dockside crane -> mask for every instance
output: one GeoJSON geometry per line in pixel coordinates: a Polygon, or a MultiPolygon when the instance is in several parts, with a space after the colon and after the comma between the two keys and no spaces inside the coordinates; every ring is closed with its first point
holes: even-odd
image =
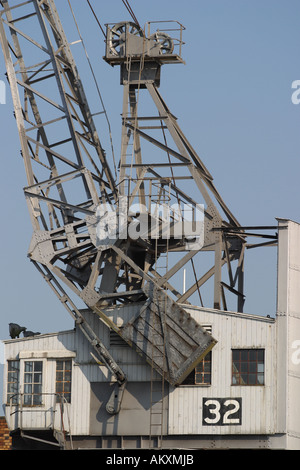
{"type": "Polygon", "coordinates": [[[244,302],[243,275],[247,228],[241,226],[224,202],[214,185],[213,178],[179,126],[177,121],[159,92],[162,65],[183,63],[182,54],[184,26],[177,22],[148,22],[143,30],[136,22],[128,21],[106,26],[104,59],[109,65],[120,68],[120,81],[124,91],[123,98],[121,148],[118,180],[114,176],[106,152],[102,146],[77,68],[57,10],[53,0],[8,1],[1,0],[0,37],[20,140],[27,181],[24,191],[33,228],[28,256],[59,299],[115,378],[117,386],[107,406],[109,412],[118,413],[127,377],[100,339],[96,336],[84,313],[71,298],[71,294],[84,304],[149,362],[153,368],[172,385],[178,385],[213,347],[217,341],[188,314],[184,307],[195,292],[199,292],[200,305],[204,306],[201,289],[209,279],[214,279],[212,308],[227,310],[225,290],[237,297],[237,311],[242,311],[244,302]],[[106,312],[112,306],[119,308],[129,304],[139,305],[139,313],[121,327],[114,323],[106,312]],[[189,264],[194,279],[185,290],[172,284],[172,277],[189,264]],[[195,261],[205,251],[213,255],[212,267],[198,275],[202,261],[195,261]],[[222,266],[227,266],[228,282],[222,280],[222,266]],[[142,102],[146,98],[150,104],[151,111],[142,102]]]}

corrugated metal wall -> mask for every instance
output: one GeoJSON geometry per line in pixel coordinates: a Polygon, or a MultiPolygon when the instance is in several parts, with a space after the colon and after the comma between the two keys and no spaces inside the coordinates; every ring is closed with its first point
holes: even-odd
{"type": "MultiPolygon", "coordinates": [[[[272,433],[276,431],[276,340],[274,320],[262,317],[201,309],[189,307],[188,310],[199,323],[206,327],[211,326],[213,336],[219,341],[212,351],[212,386],[183,386],[172,388],[169,397],[168,430],[169,434],[239,434],[272,433]],[[265,348],[265,386],[235,386],[231,384],[232,348],[265,348]],[[207,426],[202,424],[202,398],[237,398],[242,398],[242,423],[238,426],[207,426]]],[[[54,392],[55,382],[55,361],[50,359],[56,355],[65,356],[70,351],[77,351],[73,369],[72,384],[72,404],[70,408],[71,432],[75,435],[90,435],[90,406],[91,382],[106,382],[111,380],[110,375],[105,367],[98,367],[91,355],[92,349],[80,331],[76,334],[72,331],[53,335],[44,335],[31,339],[10,341],[6,346],[8,358],[17,357],[20,349],[22,358],[30,355],[30,351],[36,351],[35,357],[41,356],[47,359],[47,366],[44,379],[47,385],[47,390],[54,392]],[[46,351],[53,351],[47,355],[46,351]]],[[[87,318],[92,324],[95,331],[111,351],[113,356],[124,371],[130,382],[142,382],[149,381],[151,377],[151,369],[139,355],[126,345],[110,347],[110,330],[96,315],[86,313],[87,318]]],[[[111,318],[120,326],[134,314],[132,308],[111,309],[111,318]]],[[[37,427],[41,416],[38,412],[31,416],[30,426],[37,427]]]]}
{"type": "Polygon", "coordinates": [[[259,434],[272,433],[276,431],[276,345],[275,324],[274,320],[255,316],[208,311],[189,308],[189,311],[199,323],[211,325],[213,336],[218,339],[218,344],[212,349],[212,386],[181,386],[175,389],[170,393],[169,418],[169,434],[259,434]],[[242,386],[232,385],[232,349],[242,348],[265,348],[265,386],[242,386]],[[242,398],[242,424],[238,426],[207,426],[202,424],[202,398],[242,398]]]}

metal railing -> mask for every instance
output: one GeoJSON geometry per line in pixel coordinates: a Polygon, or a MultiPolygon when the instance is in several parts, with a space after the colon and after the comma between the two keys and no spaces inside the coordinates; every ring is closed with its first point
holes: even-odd
{"type": "Polygon", "coordinates": [[[148,38],[155,35],[157,33],[166,33],[170,38],[173,42],[174,48],[173,54],[177,54],[181,59],[182,55],[182,46],[185,44],[183,40],[183,32],[185,28],[181,23],[176,20],[169,20],[163,21],[150,21],[146,23],[145,31],[148,38]]]}
{"type": "MultiPolygon", "coordinates": [[[[56,393],[42,393],[36,394],[42,397],[51,397],[50,404],[46,398],[44,403],[36,405],[29,405],[24,404],[24,393],[20,392],[10,396],[9,403],[9,417],[8,424],[10,431],[18,429],[22,432],[33,430],[53,430],[53,434],[59,442],[59,446],[66,447],[66,437],[68,434],[71,448],[73,448],[72,441],[71,427],[69,409],[67,400],[62,394],[56,393]],[[36,421],[30,419],[26,423],[25,414],[36,414],[36,421]],[[56,416],[59,411],[59,416],[56,420],[56,416]],[[66,417],[65,419],[64,413],[66,409],[66,417]],[[67,430],[66,427],[66,418],[67,420],[67,430]]],[[[30,436],[24,434],[24,437],[31,438],[30,436]]]]}
{"type": "Polygon", "coordinates": [[[164,21],[150,21],[146,23],[143,29],[131,22],[122,22],[115,24],[106,24],[106,37],[105,41],[106,45],[106,60],[114,64],[124,61],[127,57],[159,57],[161,61],[171,62],[182,62],[182,47],[185,43],[183,41],[183,32],[185,28],[181,23],[175,20],[168,20],[164,21]]]}

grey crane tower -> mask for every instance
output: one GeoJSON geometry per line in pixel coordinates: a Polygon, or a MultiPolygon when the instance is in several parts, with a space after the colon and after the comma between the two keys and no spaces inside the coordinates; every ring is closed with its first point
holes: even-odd
{"type": "MultiPolygon", "coordinates": [[[[227,309],[225,291],[236,295],[238,312],[243,309],[243,267],[246,233],[221,198],[213,183],[212,177],[184,135],[173,115],[159,93],[162,65],[182,63],[183,26],[176,22],[169,22],[165,31],[158,22],[158,29],[153,32],[154,23],[148,23],[144,31],[136,23],[126,22],[107,26],[105,59],[111,66],[120,66],[121,83],[124,89],[122,120],[122,140],[118,182],[114,177],[106,153],[103,149],[72,53],[53,0],[23,2],[2,0],[0,36],[20,139],[27,181],[24,191],[33,228],[33,233],[28,256],[94,348],[98,356],[116,378],[118,393],[126,386],[126,375],[96,334],[79,306],[83,303],[140,354],[172,385],[180,384],[217,341],[183,309],[197,291],[202,305],[201,289],[209,279],[214,279],[211,307],[227,309]],[[139,305],[138,314],[120,328],[106,313],[107,307],[129,304],[139,305]],[[194,279],[186,289],[173,285],[174,276],[189,265],[194,279]],[[213,256],[212,266],[198,276],[196,272],[202,267],[201,256],[205,251],[213,256]],[[144,98],[148,98],[154,112],[140,115],[144,98]],[[228,281],[222,280],[222,265],[227,265],[228,281]]],[[[107,408],[112,414],[119,410],[122,393],[115,404],[115,393],[107,408]]]]}

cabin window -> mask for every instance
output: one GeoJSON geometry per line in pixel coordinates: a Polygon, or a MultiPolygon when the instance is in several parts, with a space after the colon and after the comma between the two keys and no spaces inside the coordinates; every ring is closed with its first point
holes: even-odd
{"type": "Polygon", "coordinates": [[[8,365],[7,374],[7,404],[11,404],[14,405],[18,404],[19,394],[19,381],[20,367],[20,363],[19,361],[9,360],[7,364],[8,365]]]}
{"type": "Polygon", "coordinates": [[[265,358],[264,349],[233,349],[232,352],[232,385],[264,385],[265,358]]]}
{"type": "Polygon", "coordinates": [[[212,355],[211,350],[201,361],[191,373],[186,377],[182,383],[182,385],[211,385],[211,373],[212,355]]]}
{"type": "Polygon", "coordinates": [[[72,360],[58,360],[56,363],[56,384],[57,402],[60,402],[61,398],[63,398],[65,402],[70,403],[71,401],[71,386],[72,364],[72,360]]]}
{"type": "Polygon", "coordinates": [[[42,385],[43,365],[43,361],[25,361],[24,370],[24,387],[23,402],[24,406],[37,406],[42,404],[42,385]]]}
{"type": "MultiPolygon", "coordinates": [[[[212,353],[210,350],[192,372],[185,378],[181,385],[211,385],[211,381],[212,359],[212,353]]],[[[208,333],[212,334],[212,325],[208,325],[202,324],[202,326],[208,333]]]]}

